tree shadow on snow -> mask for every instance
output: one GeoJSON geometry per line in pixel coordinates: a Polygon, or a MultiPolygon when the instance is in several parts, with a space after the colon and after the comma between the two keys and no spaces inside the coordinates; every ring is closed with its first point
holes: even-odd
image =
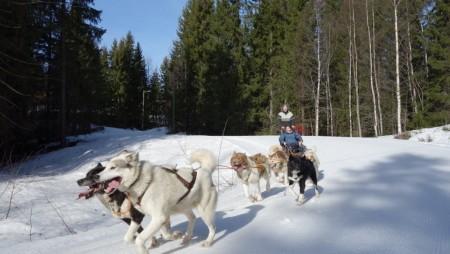
{"type": "MultiPolygon", "coordinates": [[[[450,237],[450,207],[448,203],[450,196],[448,185],[450,181],[450,174],[448,170],[449,161],[445,159],[428,157],[415,154],[404,153],[386,157],[380,157],[380,160],[361,169],[356,161],[352,168],[340,168],[339,178],[332,180],[332,186],[328,186],[327,194],[320,198],[325,200],[316,208],[302,210],[305,216],[315,218],[323,225],[330,225],[323,230],[315,231],[321,234],[308,234],[301,247],[296,250],[303,253],[314,252],[320,246],[322,253],[450,253],[450,245],[447,241],[450,237]],[[320,218],[314,217],[318,215],[316,210],[320,207],[320,218]],[[390,242],[387,246],[386,239],[390,242]]],[[[314,196],[313,188],[308,188],[305,197],[309,199],[314,196]]],[[[296,248],[295,244],[291,243],[285,248],[296,248]]]]}

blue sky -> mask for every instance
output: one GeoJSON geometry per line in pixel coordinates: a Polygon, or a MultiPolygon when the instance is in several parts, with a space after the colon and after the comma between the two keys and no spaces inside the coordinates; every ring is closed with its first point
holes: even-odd
{"type": "Polygon", "coordinates": [[[184,0],[95,0],[95,8],[103,11],[101,16],[102,20],[100,26],[108,30],[102,37],[101,46],[106,46],[110,48],[112,41],[124,37],[128,31],[131,31],[136,41],[139,42],[143,50],[146,60],[151,60],[151,69],[157,68],[161,63],[164,57],[168,55],[172,47],[172,43],[177,37],[177,33],[178,21],[186,1],[184,0]]]}

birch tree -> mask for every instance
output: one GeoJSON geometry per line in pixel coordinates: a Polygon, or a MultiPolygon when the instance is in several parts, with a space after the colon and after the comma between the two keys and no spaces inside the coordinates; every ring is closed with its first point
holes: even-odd
{"type": "Polygon", "coordinates": [[[349,58],[348,79],[348,103],[349,123],[349,136],[352,137],[353,135],[352,110],[352,67],[353,59],[352,54],[353,50],[352,39],[352,28],[351,23],[352,25],[351,11],[350,13],[351,5],[351,1],[349,1],[349,22],[348,29],[349,41],[348,52],[349,58]]]}
{"type": "Polygon", "coordinates": [[[373,48],[373,71],[375,88],[377,96],[377,105],[379,117],[379,134],[383,136],[383,117],[381,105],[381,99],[379,89],[378,80],[376,54],[376,41],[375,24],[374,3],[373,1],[372,3],[372,36],[373,44],[372,42],[373,48]]]}
{"type": "Polygon", "coordinates": [[[378,119],[377,114],[376,97],[374,89],[373,74],[373,68],[372,47],[371,32],[370,28],[369,21],[368,0],[366,0],[365,3],[366,13],[367,29],[368,35],[369,55],[369,69],[370,85],[372,97],[373,109],[374,124],[373,124],[375,136],[378,136],[378,119]]]}
{"type": "Polygon", "coordinates": [[[321,0],[317,0],[316,3],[315,17],[316,21],[316,48],[317,70],[317,85],[316,89],[315,110],[315,136],[319,136],[319,102],[320,98],[321,78],[321,66],[320,49],[320,45],[321,39],[320,35],[321,31],[320,16],[320,10],[321,0]]]}
{"type": "Polygon", "coordinates": [[[397,134],[399,134],[402,132],[401,113],[401,103],[400,84],[399,55],[399,46],[398,25],[398,7],[401,0],[392,0],[393,5],[394,9],[394,23],[395,41],[396,63],[396,87],[395,92],[396,90],[397,110],[397,134]]]}
{"type": "Polygon", "coordinates": [[[353,57],[354,62],[353,67],[354,65],[354,78],[355,90],[356,110],[356,116],[358,132],[358,137],[362,137],[361,121],[360,116],[360,109],[359,92],[359,88],[358,67],[358,54],[356,40],[356,35],[355,14],[353,1],[351,1],[352,5],[352,17],[353,37],[353,45],[354,59],[353,57]]]}

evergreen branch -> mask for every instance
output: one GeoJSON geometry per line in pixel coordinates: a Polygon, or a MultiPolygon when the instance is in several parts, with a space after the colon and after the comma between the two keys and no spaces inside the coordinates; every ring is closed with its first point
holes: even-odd
{"type": "Polygon", "coordinates": [[[29,96],[31,95],[27,95],[22,93],[15,89],[10,85],[1,79],[0,78],[0,83],[4,84],[4,85],[12,91],[19,95],[24,96],[29,96]]]}
{"type": "Polygon", "coordinates": [[[45,79],[45,77],[31,76],[26,76],[11,72],[4,68],[0,66],[0,70],[7,74],[9,74],[9,75],[24,79],[28,79],[43,80],[45,79]]]}
{"type": "Polygon", "coordinates": [[[6,28],[9,29],[20,29],[23,27],[19,26],[11,26],[4,24],[0,23],[0,27],[6,28]]]}
{"type": "Polygon", "coordinates": [[[23,130],[25,130],[30,131],[31,129],[24,127],[15,122],[11,119],[9,118],[1,112],[0,113],[0,117],[2,117],[13,125],[23,130]]]}
{"type": "Polygon", "coordinates": [[[37,63],[33,63],[27,62],[11,56],[5,53],[0,50],[0,55],[2,55],[10,59],[20,63],[31,65],[41,66],[41,64],[37,63]]]}
{"type": "Polygon", "coordinates": [[[12,105],[17,108],[19,108],[17,104],[13,103],[12,101],[5,97],[0,95],[0,99],[2,99],[12,105]]]}

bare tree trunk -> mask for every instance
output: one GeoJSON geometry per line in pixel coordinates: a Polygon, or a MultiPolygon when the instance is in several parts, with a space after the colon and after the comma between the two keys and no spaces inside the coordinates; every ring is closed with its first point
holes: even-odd
{"type": "Polygon", "coordinates": [[[369,22],[368,1],[369,0],[366,0],[366,16],[367,26],[368,36],[369,52],[369,56],[370,80],[370,84],[372,96],[373,105],[374,125],[373,124],[375,135],[376,136],[378,136],[378,119],[377,114],[376,97],[374,89],[373,74],[373,69],[372,48],[372,44],[370,27],[369,22]]]}
{"type": "Polygon", "coordinates": [[[306,128],[305,123],[305,110],[303,106],[301,109],[301,121],[303,128],[306,128]]]}
{"type": "Polygon", "coordinates": [[[395,38],[396,60],[396,89],[397,111],[397,134],[399,134],[402,132],[401,113],[401,104],[400,85],[400,81],[399,60],[399,48],[398,27],[398,17],[397,13],[398,9],[398,6],[401,0],[393,0],[394,10],[394,20],[395,38]]]}
{"type": "Polygon", "coordinates": [[[329,73],[330,63],[331,59],[330,58],[327,64],[327,82],[326,80],[327,85],[328,103],[329,112],[330,126],[330,135],[333,136],[334,136],[334,128],[333,113],[332,98],[330,86],[330,77],[329,73]]]}
{"type": "Polygon", "coordinates": [[[358,56],[356,40],[356,33],[355,16],[353,2],[352,0],[352,13],[353,33],[353,39],[354,59],[354,75],[355,89],[356,111],[357,123],[358,133],[359,137],[362,137],[362,133],[360,116],[359,93],[358,69],[358,56]]]}
{"type": "Polygon", "coordinates": [[[410,32],[409,13],[409,4],[407,0],[406,4],[407,16],[408,17],[407,24],[407,30],[408,50],[408,64],[407,62],[408,70],[408,78],[409,86],[411,94],[411,100],[414,111],[415,114],[419,113],[418,112],[416,96],[417,98],[416,91],[416,86],[414,82],[414,68],[412,62],[412,49],[410,32]]]}
{"type": "MultiPolygon", "coordinates": [[[[424,50],[424,57],[425,65],[426,77],[428,81],[429,70],[428,67],[428,60],[427,47],[427,43],[425,42],[423,46],[424,50]]],[[[421,21],[419,21],[419,25],[420,24],[422,39],[423,37],[424,41],[426,41],[425,38],[424,34],[424,30],[423,25],[421,21]]]]}
{"type": "Polygon", "coordinates": [[[374,6],[372,1],[372,31],[373,37],[372,35],[373,43],[373,66],[374,80],[377,97],[377,105],[379,117],[379,134],[382,135],[384,130],[383,125],[383,118],[381,104],[381,99],[379,91],[378,80],[377,68],[376,53],[376,42],[375,27],[375,23],[374,6]]]}
{"type": "MultiPolygon", "coordinates": [[[[325,88],[326,106],[326,131],[327,129],[326,135],[329,136],[330,134],[330,126],[329,103],[329,101],[328,84],[329,86],[328,82],[327,84],[328,78],[327,76],[327,81],[325,83],[325,88]]],[[[327,75],[328,75],[328,73],[324,74],[327,75]]]]}
{"type": "MultiPolygon", "coordinates": [[[[273,86],[271,80],[272,82],[272,67],[270,67],[268,82],[269,84],[269,97],[270,95],[269,102],[269,128],[270,134],[273,134],[273,86]]],[[[271,31],[269,35],[270,45],[269,52],[272,53],[272,33],[271,31]]]]}
{"type": "Polygon", "coordinates": [[[269,122],[270,126],[269,128],[270,134],[273,134],[273,90],[272,81],[271,83],[272,69],[269,74],[269,87],[270,91],[269,111],[269,122]]]}
{"type": "MultiPolygon", "coordinates": [[[[330,66],[332,57],[331,40],[331,27],[329,27],[328,32],[328,36],[327,41],[328,41],[327,45],[328,51],[327,63],[326,72],[326,84],[327,104],[327,120],[329,116],[329,134],[334,137],[334,130],[333,113],[332,98],[330,86],[331,86],[330,81],[330,66]]],[[[328,120],[327,123],[328,125],[328,120]]]]}
{"type": "Polygon", "coordinates": [[[353,49],[352,48],[352,34],[351,21],[350,4],[349,6],[349,28],[348,26],[349,34],[349,46],[348,50],[349,56],[349,67],[348,72],[349,70],[348,83],[348,96],[349,116],[349,136],[352,137],[353,135],[353,131],[352,124],[353,126],[352,119],[352,61],[353,63],[352,53],[353,49]]]}
{"type": "Polygon", "coordinates": [[[316,50],[317,56],[317,87],[316,91],[315,110],[315,136],[319,136],[319,102],[320,96],[321,76],[321,69],[320,48],[320,13],[319,6],[317,6],[316,9],[316,23],[317,43],[317,52],[316,50]]]}

